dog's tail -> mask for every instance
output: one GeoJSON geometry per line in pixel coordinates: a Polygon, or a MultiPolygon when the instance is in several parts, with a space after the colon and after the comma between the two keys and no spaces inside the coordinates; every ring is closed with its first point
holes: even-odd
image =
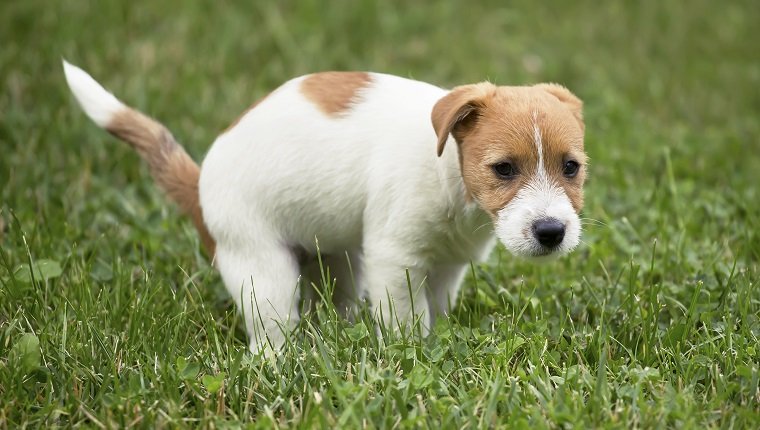
{"type": "Polygon", "coordinates": [[[199,167],[163,125],[149,117],[125,105],[106,90],[82,69],[70,64],[63,60],[64,71],[69,87],[85,112],[96,124],[132,146],[148,164],[152,175],[158,184],[179,207],[191,218],[201,237],[202,242],[209,256],[214,258],[215,244],[204,223],[199,202],[198,184],[200,171],[199,167]]]}

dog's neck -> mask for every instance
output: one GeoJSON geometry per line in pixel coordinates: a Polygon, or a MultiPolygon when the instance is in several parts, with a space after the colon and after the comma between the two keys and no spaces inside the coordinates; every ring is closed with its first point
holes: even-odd
{"type": "Polygon", "coordinates": [[[483,258],[492,247],[494,242],[492,218],[480,206],[467,190],[463,181],[457,145],[453,142],[449,142],[454,144],[448,146],[437,162],[438,166],[438,174],[441,190],[441,195],[445,202],[445,228],[441,230],[442,236],[437,243],[435,251],[441,260],[458,263],[473,261],[483,258]]]}

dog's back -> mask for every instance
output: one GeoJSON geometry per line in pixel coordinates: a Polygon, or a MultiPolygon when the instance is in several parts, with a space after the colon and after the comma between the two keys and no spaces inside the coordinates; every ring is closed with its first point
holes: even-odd
{"type": "MultiPolygon", "coordinates": [[[[423,219],[439,215],[448,202],[442,194],[440,181],[455,177],[455,172],[447,172],[446,163],[435,156],[435,131],[428,125],[432,106],[446,91],[427,84],[384,74],[366,73],[362,85],[356,88],[347,103],[340,104],[340,110],[326,111],[324,98],[320,100],[312,87],[320,82],[320,73],[291,80],[266,97],[216,140],[203,162],[200,183],[201,203],[208,226],[218,241],[256,240],[244,234],[258,235],[260,230],[275,231],[283,241],[314,252],[316,236],[323,252],[331,252],[360,247],[365,222],[393,222],[394,211],[420,212],[414,218],[423,219]]],[[[335,84],[334,80],[327,79],[322,85],[335,84]]]]}

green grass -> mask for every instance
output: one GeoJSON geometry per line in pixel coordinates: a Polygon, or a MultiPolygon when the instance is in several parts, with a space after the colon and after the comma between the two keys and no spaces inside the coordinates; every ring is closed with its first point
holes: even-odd
{"type": "Polygon", "coordinates": [[[754,2],[512,2],[440,2],[434,6],[398,1],[285,1],[276,7],[257,2],[115,2],[30,0],[0,3],[0,260],[0,428],[85,425],[89,427],[262,426],[343,427],[600,427],[760,428],[760,180],[760,57],[758,53],[760,10],[754,2]],[[272,362],[249,357],[243,327],[217,275],[203,256],[193,228],[156,190],[145,168],[129,148],[89,123],[66,90],[60,63],[62,56],[86,69],[126,102],[162,120],[199,160],[216,134],[252,102],[291,76],[324,69],[359,69],[387,72],[448,86],[487,79],[506,85],[556,80],[567,85],[586,102],[587,150],[592,161],[584,216],[588,221],[581,249],[556,264],[533,266],[498,250],[486,264],[475,266],[452,318],[438,323],[430,336],[376,336],[366,315],[355,324],[339,319],[328,305],[320,305],[303,320],[287,348],[272,362]]]}

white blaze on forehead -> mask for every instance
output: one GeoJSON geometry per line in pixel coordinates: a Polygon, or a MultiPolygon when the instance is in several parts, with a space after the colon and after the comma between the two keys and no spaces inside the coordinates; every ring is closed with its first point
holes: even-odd
{"type": "Polygon", "coordinates": [[[543,149],[542,145],[541,134],[538,125],[538,112],[534,110],[533,113],[533,125],[534,143],[537,149],[538,159],[538,167],[537,172],[543,173],[544,166],[543,157],[543,149]]]}
{"type": "Polygon", "coordinates": [[[510,252],[517,255],[531,257],[546,255],[546,250],[533,235],[533,224],[540,219],[555,218],[565,225],[565,238],[559,246],[553,250],[552,255],[559,255],[567,253],[576,247],[579,242],[581,229],[579,218],[563,188],[552,180],[547,173],[544,164],[544,154],[540,130],[537,121],[538,113],[534,110],[533,117],[533,136],[538,156],[538,160],[534,175],[515,196],[509,204],[497,213],[496,230],[497,235],[510,252]]]}
{"type": "Polygon", "coordinates": [[[549,177],[545,169],[543,145],[541,134],[538,124],[538,111],[534,110],[533,113],[533,133],[534,143],[536,147],[538,159],[534,177],[527,186],[539,189],[543,189],[550,193],[557,191],[559,191],[563,194],[565,193],[560,190],[556,190],[557,187],[549,177]]]}

